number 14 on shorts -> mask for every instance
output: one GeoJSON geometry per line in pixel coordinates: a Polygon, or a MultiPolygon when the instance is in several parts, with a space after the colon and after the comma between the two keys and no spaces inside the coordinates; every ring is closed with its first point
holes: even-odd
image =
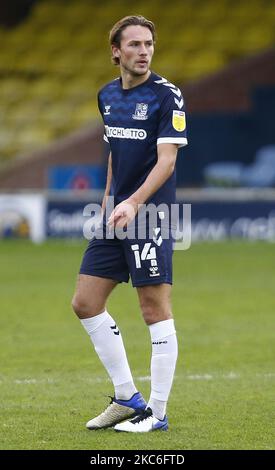
{"type": "Polygon", "coordinates": [[[152,266],[156,266],[157,265],[156,256],[156,249],[155,247],[151,247],[151,242],[147,243],[146,242],[142,250],[141,255],[140,253],[138,244],[134,244],[130,246],[134,252],[136,267],[137,269],[141,268],[141,261],[147,260],[151,260],[151,264],[152,266]]]}

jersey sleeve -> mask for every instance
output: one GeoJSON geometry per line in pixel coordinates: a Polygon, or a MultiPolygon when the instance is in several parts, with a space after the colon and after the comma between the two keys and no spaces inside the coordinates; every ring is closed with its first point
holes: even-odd
{"type": "MultiPolygon", "coordinates": [[[[104,121],[103,114],[101,104],[100,93],[98,93],[98,108],[103,120],[104,123],[104,121]]],[[[109,143],[108,136],[107,138],[106,132],[104,127],[104,129],[103,140],[108,143],[109,143]]]]}
{"type": "Polygon", "coordinates": [[[157,138],[157,145],[163,143],[172,143],[177,144],[182,147],[188,144],[187,138],[186,127],[186,121],[185,108],[183,98],[181,93],[178,88],[174,87],[173,89],[170,88],[169,93],[164,99],[161,104],[160,109],[159,122],[157,138]]]}

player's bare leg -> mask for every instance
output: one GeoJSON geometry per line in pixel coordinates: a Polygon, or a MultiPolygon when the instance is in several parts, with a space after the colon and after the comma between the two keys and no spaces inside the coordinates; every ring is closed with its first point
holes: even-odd
{"type": "Polygon", "coordinates": [[[178,352],[177,341],[171,306],[171,284],[161,284],[159,285],[153,285],[137,288],[140,305],[145,322],[149,327],[152,343],[151,376],[151,395],[146,409],[143,415],[127,422],[119,424],[115,426],[115,431],[136,432],[145,432],[157,430],[168,430],[168,423],[166,415],[166,406],[172,385],[178,352]]]}
{"type": "Polygon", "coordinates": [[[156,323],[162,321],[168,320],[173,318],[172,312],[171,301],[171,285],[163,283],[163,284],[154,285],[150,285],[142,287],[137,288],[140,306],[143,316],[144,320],[148,326],[156,323]]]}
{"type": "Polygon", "coordinates": [[[76,290],[72,302],[72,306],[74,311],[79,318],[82,319],[93,317],[105,311],[107,298],[118,283],[117,281],[110,279],[94,276],[79,274],[77,280],[76,290]]]}
{"type": "Polygon", "coordinates": [[[103,413],[92,419],[86,424],[87,428],[92,430],[101,429],[113,426],[118,423],[143,411],[146,405],[141,395],[135,387],[127,359],[121,335],[116,323],[106,309],[106,304],[108,297],[117,284],[117,281],[100,277],[81,274],[78,277],[76,291],[72,303],[73,308],[89,336],[100,359],[108,373],[113,383],[115,391],[115,395],[110,404],[103,413]]]}

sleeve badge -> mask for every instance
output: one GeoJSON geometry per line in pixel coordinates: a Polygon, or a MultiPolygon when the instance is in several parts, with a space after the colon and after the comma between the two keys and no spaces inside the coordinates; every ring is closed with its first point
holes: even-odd
{"type": "Polygon", "coordinates": [[[180,132],[185,130],[186,126],[185,112],[176,110],[173,110],[172,123],[173,127],[176,131],[180,132]]]}

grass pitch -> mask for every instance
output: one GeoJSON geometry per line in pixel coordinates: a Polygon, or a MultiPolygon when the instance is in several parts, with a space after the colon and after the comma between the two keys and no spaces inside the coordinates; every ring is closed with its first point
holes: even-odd
{"type": "MultiPolygon", "coordinates": [[[[112,386],[92,347],[88,336],[71,310],[70,303],[77,273],[85,244],[62,242],[50,242],[37,247],[28,242],[0,242],[0,361],[1,365],[0,376],[0,449],[7,449],[184,449],[275,449],[275,321],[275,246],[271,244],[238,242],[195,244],[187,251],[176,251],[174,257],[173,309],[179,339],[179,356],[175,380],[168,407],[169,431],[137,435],[116,433],[112,430],[92,432],[85,429],[85,422],[103,410],[108,402],[106,396],[113,394],[112,386]]],[[[150,391],[149,373],[150,361],[150,342],[148,329],[141,318],[135,291],[130,285],[120,285],[113,293],[108,305],[122,332],[137,387],[148,399],[150,391]]]]}

